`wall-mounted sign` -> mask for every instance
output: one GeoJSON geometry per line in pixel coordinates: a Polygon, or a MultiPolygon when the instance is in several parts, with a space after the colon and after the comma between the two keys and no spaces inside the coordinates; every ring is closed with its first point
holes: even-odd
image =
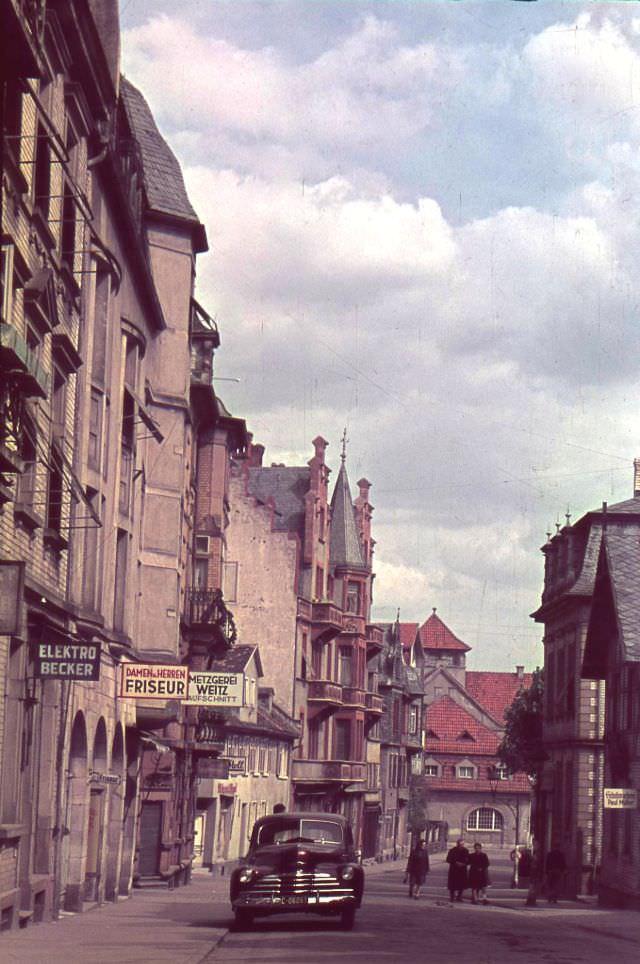
{"type": "Polygon", "coordinates": [[[94,785],[108,785],[119,786],[122,781],[122,777],[118,774],[100,772],[94,770],[90,770],[89,773],[88,783],[94,785]]]}
{"type": "Polygon", "coordinates": [[[23,592],[24,570],[25,562],[14,562],[0,559],[0,635],[18,635],[20,631],[20,615],[23,592]]]}
{"type": "Polygon", "coordinates": [[[188,697],[185,702],[189,705],[212,706],[230,706],[239,707],[243,705],[244,685],[244,673],[200,672],[191,670],[189,674],[188,697]]]}
{"type": "Polygon", "coordinates": [[[225,757],[224,759],[228,761],[230,775],[246,775],[246,756],[239,756],[237,757],[225,757]]]}
{"type": "Polygon", "coordinates": [[[638,795],[636,789],[624,788],[604,788],[604,808],[609,809],[636,809],[638,804],[638,795]]]}
{"type": "Polygon", "coordinates": [[[236,794],[237,790],[237,785],[234,783],[219,783],[217,787],[217,791],[219,795],[224,796],[232,796],[236,794]]]}
{"type": "Polygon", "coordinates": [[[51,679],[90,680],[95,681],[99,679],[100,667],[100,647],[98,643],[83,644],[75,643],[51,643],[43,642],[35,645],[34,657],[36,678],[51,679]]]}
{"type": "Polygon", "coordinates": [[[228,761],[218,758],[199,758],[197,761],[197,776],[201,778],[214,779],[221,779],[226,780],[229,776],[229,766],[228,761]]]}
{"type": "Polygon", "coordinates": [[[184,700],[187,693],[188,667],[177,665],[123,663],[121,667],[121,687],[120,696],[138,699],[154,699],[163,698],[177,700],[184,700]]]}

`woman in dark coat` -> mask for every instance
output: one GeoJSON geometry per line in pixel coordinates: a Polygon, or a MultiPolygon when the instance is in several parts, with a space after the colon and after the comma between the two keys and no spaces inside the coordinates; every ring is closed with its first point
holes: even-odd
{"type": "Polygon", "coordinates": [[[408,876],[409,884],[409,898],[413,898],[418,899],[420,895],[420,889],[425,880],[426,875],[429,871],[429,856],[425,840],[418,840],[414,849],[410,852],[405,873],[405,884],[408,876]]]}
{"type": "Polygon", "coordinates": [[[469,861],[469,852],[465,846],[462,838],[457,840],[455,847],[449,850],[446,860],[449,865],[448,878],[448,887],[450,895],[450,901],[454,902],[454,894],[456,901],[462,901],[462,893],[468,887],[467,874],[467,868],[469,861]]]}
{"type": "Polygon", "coordinates": [[[472,892],[472,903],[477,903],[481,898],[484,904],[487,904],[486,895],[486,888],[488,884],[488,876],[489,860],[487,854],[483,852],[481,843],[475,842],[473,851],[469,857],[469,886],[472,892]]]}

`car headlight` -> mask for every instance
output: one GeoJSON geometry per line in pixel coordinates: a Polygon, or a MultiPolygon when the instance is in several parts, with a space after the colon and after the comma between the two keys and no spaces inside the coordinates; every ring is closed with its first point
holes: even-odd
{"type": "Polygon", "coordinates": [[[253,878],[255,874],[254,868],[250,867],[245,867],[240,870],[238,879],[240,883],[249,883],[253,878]]]}
{"type": "Polygon", "coordinates": [[[354,876],[354,867],[350,865],[346,865],[339,869],[339,875],[342,880],[347,881],[352,880],[354,876]]]}

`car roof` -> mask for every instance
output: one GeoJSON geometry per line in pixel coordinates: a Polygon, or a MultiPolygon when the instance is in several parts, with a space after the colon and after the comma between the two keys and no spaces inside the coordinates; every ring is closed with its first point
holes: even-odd
{"type": "Polygon", "coordinates": [[[279,813],[267,815],[260,818],[256,821],[256,824],[264,824],[274,820],[278,821],[284,818],[320,820],[325,820],[338,823],[344,826],[350,823],[344,815],[323,812],[295,811],[284,811],[279,813]]]}

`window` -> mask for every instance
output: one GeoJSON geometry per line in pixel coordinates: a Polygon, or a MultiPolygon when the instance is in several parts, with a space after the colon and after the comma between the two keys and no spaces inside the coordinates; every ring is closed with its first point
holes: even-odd
{"type": "Polygon", "coordinates": [[[314,719],[309,721],[309,757],[312,759],[319,759],[319,748],[320,726],[318,720],[314,719]]]}
{"type": "Polygon", "coordinates": [[[339,649],[338,661],[339,681],[342,685],[350,686],[352,683],[352,648],[340,646],[339,649]]]}
{"type": "Polygon", "coordinates": [[[437,764],[425,764],[424,769],[424,775],[431,777],[437,777],[439,774],[439,768],[437,764]]]}
{"type": "Polygon", "coordinates": [[[351,757],[351,720],[337,719],[334,724],[334,743],[335,747],[334,754],[336,760],[349,760],[351,757]]]}
{"type": "Polygon", "coordinates": [[[69,183],[65,182],[63,195],[62,216],[62,222],[60,238],[60,251],[62,263],[67,265],[72,272],[75,266],[76,242],[76,208],[74,199],[72,189],[69,183]]]}
{"type": "Polygon", "coordinates": [[[109,288],[109,277],[106,270],[98,266],[96,272],[93,335],[92,364],[92,378],[104,385],[106,360],[109,288]]]}
{"type": "Polygon", "coordinates": [[[1,317],[2,321],[9,323],[11,322],[13,302],[13,262],[14,246],[9,244],[3,244],[0,250],[0,303],[1,317]]]}
{"type": "Polygon", "coordinates": [[[495,766],[489,768],[489,775],[501,781],[505,781],[509,779],[509,774],[506,765],[503,763],[499,763],[495,766]]]}
{"type": "Polygon", "coordinates": [[[474,810],[467,816],[467,831],[500,831],[503,827],[503,818],[500,812],[492,808],[483,807],[474,810]]]}
{"type": "Polygon", "coordinates": [[[311,660],[312,664],[313,676],[316,679],[323,679],[323,654],[322,645],[320,642],[314,641],[312,644],[312,653],[311,660]]]}
{"type": "Polygon", "coordinates": [[[44,218],[48,218],[50,205],[51,182],[51,158],[49,140],[47,133],[42,125],[38,125],[36,135],[35,169],[34,182],[34,207],[41,213],[44,218]]]}
{"type": "Polygon", "coordinates": [[[225,599],[229,602],[236,602],[238,590],[238,562],[232,561],[224,563],[223,576],[223,590],[225,599]]]}
{"type": "Polygon", "coordinates": [[[323,569],[317,565],[315,573],[315,597],[320,600],[324,598],[324,576],[323,569]]]}
{"type": "Polygon", "coordinates": [[[47,506],[46,527],[54,532],[59,533],[62,527],[63,491],[63,485],[64,473],[61,455],[56,448],[52,448],[50,453],[49,468],[49,481],[47,499],[47,506]]]}
{"type": "Polygon", "coordinates": [[[129,537],[126,531],[118,529],[116,541],[116,562],[114,596],[114,628],[120,631],[124,631],[125,611],[127,565],[128,549],[128,541],[129,537]]]}
{"type": "Polygon", "coordinates": [[[346,599],[346,611],[350,613],[359,614],[360,612],[360,584],[356,582],[347,582],[346,599]]]}
{"type": "Polygon", "coordinates": [[[208,559],[204,558],[196,559],[194,563],[194,588],[199,589],[203,589],[207,588],[208,570],[208,559]]]}
{"type": "Polygon", "coordinates": [[[418,726],[419,718],[418,707],[414,705],[409,706],[409,734],[413,736],[418,734],[418,726]]]}
{"type": "Polygon", "coordinates": [[[460,765],[457,769],[457,774],[458,778],[467,779],[473,779],[475,774],[474,767],[469,765],[460,765]]]}

